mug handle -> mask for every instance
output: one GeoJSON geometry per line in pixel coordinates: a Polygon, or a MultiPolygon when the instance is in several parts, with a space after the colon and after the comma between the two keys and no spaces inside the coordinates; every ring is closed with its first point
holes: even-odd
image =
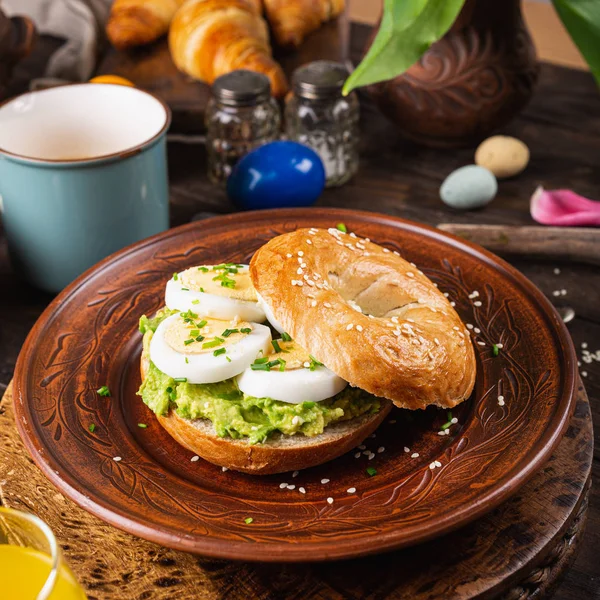
{"type": "Polygon", "coordinates": [[[32,20],[25,16],[16,16],[11,18],[11,22],[13,26],[13,34],[15,42],[10,51],[11,59],[15,62],[23,58],[29,54],[33,48],[36,37],[36,31],[35,26],[32,20]]]}

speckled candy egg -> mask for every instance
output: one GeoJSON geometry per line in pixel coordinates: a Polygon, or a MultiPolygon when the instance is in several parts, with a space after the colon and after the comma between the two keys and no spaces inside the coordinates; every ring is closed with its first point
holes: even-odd
{"type": "Polygon", "coordinates": [[[489,170],[477,165],[468,165],[454,171],[445,179],[440,188],[440,196],[443,202],[454,209],[465,210],[477,208],[487,205],[495,196],[497,192],[497,180],[489,170]]]}
{"type": "Polygon", "coordinates": [[[521,141],[513,137],[496,135],[489,138],[482,142],[475,152],[475,163],[491,171],[497,178],[501,179],[514,176],[522,172],[528,164],[530,155],[528,147],[521,141]]]}
{"type": "Polygon", "coordinates": [[[236,164],[227,182],[227,191],[230,198],[239,208],[247,210],[283,207],[300,207],[313,205],[324,189],[325,181],[325,171],[319,155],[308,147],[293,141],[275,141],[259,147],[246,155],[236,164]]]}

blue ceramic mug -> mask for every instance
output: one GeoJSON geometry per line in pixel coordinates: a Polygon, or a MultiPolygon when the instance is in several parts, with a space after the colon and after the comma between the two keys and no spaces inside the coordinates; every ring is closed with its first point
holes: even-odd
{"type": "Polygon", "coordinates": [[[77,84],[28,93],[9,101],[0,107],[0,212],[9,245],[9,251],[14,269],[32,284],[51,292],[57,292],[88,268],[103,258],[125,246],[168,228],[168,190],[166,152],[166,134],[171,118],[169,108],[152,95],[132,87],[103,84],[77,84]]]}

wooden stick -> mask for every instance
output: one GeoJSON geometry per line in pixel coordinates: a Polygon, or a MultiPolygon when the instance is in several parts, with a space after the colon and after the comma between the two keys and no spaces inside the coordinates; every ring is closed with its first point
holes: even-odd
{"type": "Polygon", "coordinates": [[[501,255],[515,255],[540,258],[552,258],[600,265],[600,229],[567,227],[489,225],[441,223],[438,228],[471,241],[501,255]]]}

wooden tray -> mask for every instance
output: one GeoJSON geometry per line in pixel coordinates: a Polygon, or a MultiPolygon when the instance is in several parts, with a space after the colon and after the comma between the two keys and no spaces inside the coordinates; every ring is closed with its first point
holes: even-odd
{"type": "Polygon", "coordinates": [[[349,558],[415,544],[453,530],[498,506],[540,469],[563,436],[573,407],[578,366],[567,330],[543,295],[515,269],[478,247],[423,226],[378,214],[354,211],[302,209],[246,213],[206,220],[162,233],[106,259],[64,290],[37,321],[20,354],[15,376],[16,407],[21,434],[35,461],[57,486],[86,509],[129,532],[173,548],[221,558],[287,562],[349,558]],[[279,489],[292,475],[255,477],[224,471],[204,461],[190,463],[191,455],[168,435],[138,398],[140,337],[136,330],[140,314],[151,314],[163,304],[164,283],[174,272],[193,265],[227,261],[246,262],[255,250],[274,235],[303,226],[327,227],[341,221],[360,236],[370,238],[411,259],[455,301],[458,312],[472,328],[478,363],[477,383],[472,398],[452,411],[459,421],[444,437],[436,434],[447,418],[445,411],[396,411],[366,444],[370,448],[386,447],[372,462],[351,453],[324,465],[303,471],[293,481],[307,493],[279,489]],[[110,400],[100,398],[94,390],[106,384],[115,392],[110,400]],[[493,357],[491,345],[503,342],[499,357],[493,357]],[[375,478],[365,474],[366,466],[378,469],[375,478]],[[98,426],[93,434],[88,431],[90,421],[98,426]],[[474,289],[481,294],[475,301],[470,294],[474,289]],[[138,429],[138,422],[148,423],[148,429],[138,429]],[[251,527],[243,521],[252,516],[251,527]]]}
{"type": "MultiPolygon", "coordinates": [[[[167,103],[173,112],[171,132],[188,133],[200,133],[204,131],[204,113],[210,94],[210,87],[187,76],[177,70],[171,58],[166,37],[154,44],[128,52],[120,52],[111,47],[99,66],[97,74],[115,74],[127,78],[139,87],[152,93],[167,103]]],[[[324,25],[308,37],[298,50],[294,51],[275,50],[275,56],[280,62],[289,80],[294,70],[299,66],[312,61],[323,59],[345,62],[349,60],[349,21],[345,14],[324,25]]]]}

